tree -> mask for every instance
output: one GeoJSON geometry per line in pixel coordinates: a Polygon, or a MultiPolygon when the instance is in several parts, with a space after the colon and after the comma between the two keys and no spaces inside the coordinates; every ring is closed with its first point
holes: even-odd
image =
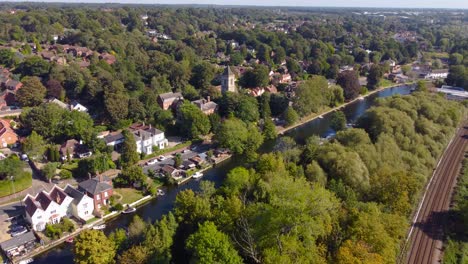
{"type": "Polygon", "coordinates": [[[301,116],[305,116],[310,114],[314,112],[318,112],[322,106],[328,105],[329,101],[326,95],[329,90],[327,81],[324,77],[320,76],[313,76],[312,78],[299,85],[296,91],[296,95],[293,99],[293,105],[295,109],[301,116]]]}
{"type": "Polygon", "coordinates": [[[357,241],[347,240],[343,244],[339,249],[337,255],[337,264],[353,264],[357,263],[376,264],[380,264],[385,263],[384,259],[380,255],[376,253],[370,252],[370,248],[365,242],[361,241],[357,241]]]}
{"type": "Polygon", "coordinates": [[[127,117],[128,113],[128,97],[123,86],[122,82],[118,81],[114,81],[109,85],[104,86],[104,104],[108,114],[110,118],[113,122],[117,122],[127,117]]]}
{"type": "Polygon", "coordinates": [[[73,250],[74,254],[74,262],[80,264],[108,264],[113,263],[114,257],[116,253],[114,243],[108,239],[102,231],[94,230],[83,230],[75,239],[73,250]]]}
{"type": "Polygon", "coordinates": [[[23,152],[26,153],[31,160],[40,160],[46,149],[46,147],[44,139],[34,131],[33,131],[29,137],[23,142],[22,147],[23,152]]]}
{"type": "Polygon", "coordinates": [[[49,162],[42,168],[42,172],[45,177],[50,181],[56,174],[56,170],[59,164],[58,162],[49,162]]]}
{"type": "Polygon", "coordinates": [[[290,126],[294,124],[299,120],[299,116],[296,111],[295,111],[293,107],[289,106],[288,107],[284,113],[284,119],[286,123],[286,126],[290,126]]]}
{"type": "Polygon", "coordinates": [[[265,87],[268,85],[269,81],[269,70],[267,66],[263,65],[255,65],[253,69],[250,69],[245,72],[242,76],[239,81],[239,83],[242,87],[249,88],[261,87],[265,87]]]}
{"type": "Polygon", "coordinates": [[[192,252],[192,263],[204,263],[208,264],[223,263],[232,264],[239,263],[243,263],[242,259],[239,255],[230,241],[228,236],[217,229],[213,222],[206,222],[199,225],[198,231],[191,235],[189,237],[186,242],[187,249],[192,252]]]}
{"type": "Polygon", "coordinates": [[[447,84],[450,85],[460,87],[464,87],[466,91],[467,89],[468,91],[468,75],[465,66],[461,65],[457,65],[453,66],[450,66],[448,76],[446,80],[447,84]]]}
{"type": "MultiPolygon", "coordinates": [[[[23,63],[19,66],[19,70],[23,76],[35,76],[42,77],[46,76],[49,72],[51,67],[51,64],[40,57],[36,56],[33,56],[26,58],[23,63]]],[[[28,46],[30,45],[26,45],[24,46],[28,46]]]]}
{"type": "Polygon", "coordinates": [[[177,116],[176,125],[180,130],[181,134],[191,139],[195,139],[201,136],[205,135],[209,133],[211,127],[209,119],[197,106],[189,102],[185,102],[179,107],[177,116]]]}
{"type": "Polygon", "coordinates": [[[377,88],[383,76],[383,72],[380,66],[375,64],[373,64],[370,69],[367,78],[367,87],[372,90],[373,89],[377,88]]]}
{"type": "Polygon", "coordinates": [[[133,165],[137,163],[139,159],[139,156],[137,152],[137,148],[134,136],[133,135],[130,131],[126,130],[125,129],[122,133],[124,138],[124,141],[122,146],[121,157],[121,165],[124,167],[133,165]]]}
{"type": "Polygon", "coordinates": [[[276,126],[275,125],[271,118],[268,118],[264,120],[263,133],[264,136],[266,140],[271,140],[276,138],[277,136],[276,126]]]}
{"type": "Polygon", "coordinates": [[[130,248],[129,249],[124,251],[123,254],[118,257],[118,261],[116,262],[123,264],[143,264],[148,263],[148,258],[150,253],[146,247],[139,245],[135,245],[130,248]]]}
{"type": "Polygon", "coordinates": [[[23,106],[36,106],[42,103],[47,91],[40,81],[38,77],[26,77],[22,79],[23,87],[17,91],[16,97],[19,103],[23,106]]]}
{"type": "Polygon", "coordinates": [[[428,88],[427,90],[426,82],[422,81],[418,81],[416,86],[416,90],[419,91],[423,92],[427,92],[428,88]]]}
{"type": "Polygon", "coordinates": [[[235,112],[235,116],[241,120],[245,122],[257,122],[260,116],[258,109],[258,104],[257,100],[253,97],[249,96],[242,96],[236,107],[235,112]]]}
{"type": "Polygon", "coordinates": [[[337,80],[337,84],[341,86],[343,88],[344,92],[344,96],[346,100],[351,100],[359,96],[359,94],[361,87],[359,82],[357,73],[354,71],[344,71],[340,73],[339,74],[337,80]]]}
{"type": "Polygon", "coordinates": [[[256,150],[258,149],[263,142],[263,137],[255,125],[251,124],[246,124],[240,120],[235,118],[231,118],[224,121],[219,128],[218,132],[215,136],[221,146],[230,149],[233,153],[240,154],[254,155],[256,150]]]}
{"type": "Polygon", "coordinates": [[[214,78],[215,70],[214,66],[211,63],[204,61],[199,64],[196,65],[192,70],[192,76],[190,80],[190,84],[191,84],[198,89],[205,90],[209,87],[211,82],[214,78]]]}
{"type": "Polygon", "coordinates": [[[331,123],[330,125],[333,130],[338,131],[345,129],[346,127],[346,118],[345,114],[341,111],[334,111],[331,118],[331,123]]]}
{"type": "Polygon", "coordinates": [[[463,63],[463,55],[459,53],[452,53],[451,55],[450,53],[449,60],[449,65],[459,65],[463,63]]]}
{"type": "Polygon", "coordinates": [[[132,220],[130,224],[128,226],[128,237],[131,241],[131,244],[139,244],[143,239],[146,230],[148,226],[138,215],[135,215],[132,220]]]}
{"type": "Polygon", "coordinates": [[[47,96],[50,97],[59,98],[57,99],[63,100],[64,94],[64,89],[59,81],[54,79],[49,79],[46,84],[47,90],[47,96]]]}

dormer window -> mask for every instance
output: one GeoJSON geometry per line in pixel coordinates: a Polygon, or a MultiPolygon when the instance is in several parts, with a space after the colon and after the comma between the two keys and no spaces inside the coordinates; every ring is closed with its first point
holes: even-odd
{"type": "Polygon", "coordinates": [[[100,200],[100,196],[99,193],[96,197],[96,200],[100,200]]]}

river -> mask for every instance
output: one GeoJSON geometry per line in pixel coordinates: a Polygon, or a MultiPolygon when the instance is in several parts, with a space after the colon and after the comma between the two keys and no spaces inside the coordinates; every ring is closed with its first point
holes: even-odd
{"type": "MultiPolygon", "coordinates": [[[[192,180],[181,186],[170,188],[166,190],[166,195],[152,200],[143,206],[137,209],[136,213],[145,220],[153,221],[172,210],[177,193],[183,190],[188,189],[199,190],[199,181],[192,180]]],[[[348,123],[354,123],[367,109],[371,107],[376,99],[390,96],[398,94],[405,95],[410,93],[410,86],[402,86],[385,89],[366,97],[362,100],[357,100],[341,109],[346,115],[348,123]]],[[[330,127],[331,115],[327,114],[321,119],[315,119],[291,130],[284,134],[294,138],[300,144],[304,143],[305,139],[313,135],[318,135],[324,138],[335,133],[330,127]]],[[[34,263],[55,264],[73,264],[73,257],[70,244],[63,244],[34,258],[34,263]]],[[[243,161],[241,157],[234,156],[234,157],[205,172],[203,180],[213,181],[218,188],[221,185],[228,172],[234,167],[242,165],[243,161]]],[[[134,214],[128,215],[121,215],[107,223],[105,232],[108,233],[117,228],[128,226],[134,214]]],[[[268,152],[272,150],[275,142],[268,142],[262,147],[261,152],[268,152]]]]}

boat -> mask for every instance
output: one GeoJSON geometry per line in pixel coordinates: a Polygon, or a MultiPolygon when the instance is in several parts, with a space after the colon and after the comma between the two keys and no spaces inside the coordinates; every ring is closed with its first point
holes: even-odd
{"type": "Polygon", "coordinates": [[[28,264],[33,262],[34,261],[33,258],[29,258],[29,259],[22,260],[17,263],[19,264],[28,264]]]}
{"type": "Polygon", "coordinates": [[[319,119],[323,119],[323,116],[321,115],[318,116],[319,119]]]}
{"type": "Polygon", "coordinates": [[[96,230],[101,230],[106,228],[106,225],[105,224],[101,224],[101,225],[94,226],[93,229],[96,230]]]}
{"type": "Polygon", "coordinates": [[[165,194],[165,192],[163,190],[159,189],[157,191],[157,195],[160,196],[166,195],[165,194]]]}
{"type": "Polygon", "coordinates": [[[191,176],[195,179],[198,179],[204,176],[203,173],[199,172],[197,172],[191,176]]]}
{"type": "Polygon", "coordinates": [[[69,237],[64,241],[67,243],[73,243],[74,241],[74,237],[69,237]]]}
{"type": "Polygon", "coordinates": [[[362,96],[358,97],[358,100],[362,100],[366,99],[362,96]]]}
{"type": "Polygon", "coordinates": [[[129,207],[123,211],[121,212],[124,214],[128,214],[132,213],[136,211],[136,208],[134,207],[129,207]]]}

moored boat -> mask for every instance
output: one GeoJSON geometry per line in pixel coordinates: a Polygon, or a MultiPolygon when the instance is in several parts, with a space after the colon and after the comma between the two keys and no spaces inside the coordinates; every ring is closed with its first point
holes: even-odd
{"type": "Polygon", "coordinates": [[[121,212],[124,214],[128,214],[132,213],[136,211],[136,208],[134,207],[129,207],[123,211],[121,212]]]}
{"type": "Polygon", "coordinates": [[[197,173],[193,174],[193,176],[191,176],[195,179],[198,179],[204,176],[203,173],[199,172],[195,172],[197,173]]]}
{"type": "Polygon", "coordinates": [[[105,229],[106,225],[105,224],[101,224],[101,225],[94,226],[93,229],[98,230],[100,230],[105,229]]]}

